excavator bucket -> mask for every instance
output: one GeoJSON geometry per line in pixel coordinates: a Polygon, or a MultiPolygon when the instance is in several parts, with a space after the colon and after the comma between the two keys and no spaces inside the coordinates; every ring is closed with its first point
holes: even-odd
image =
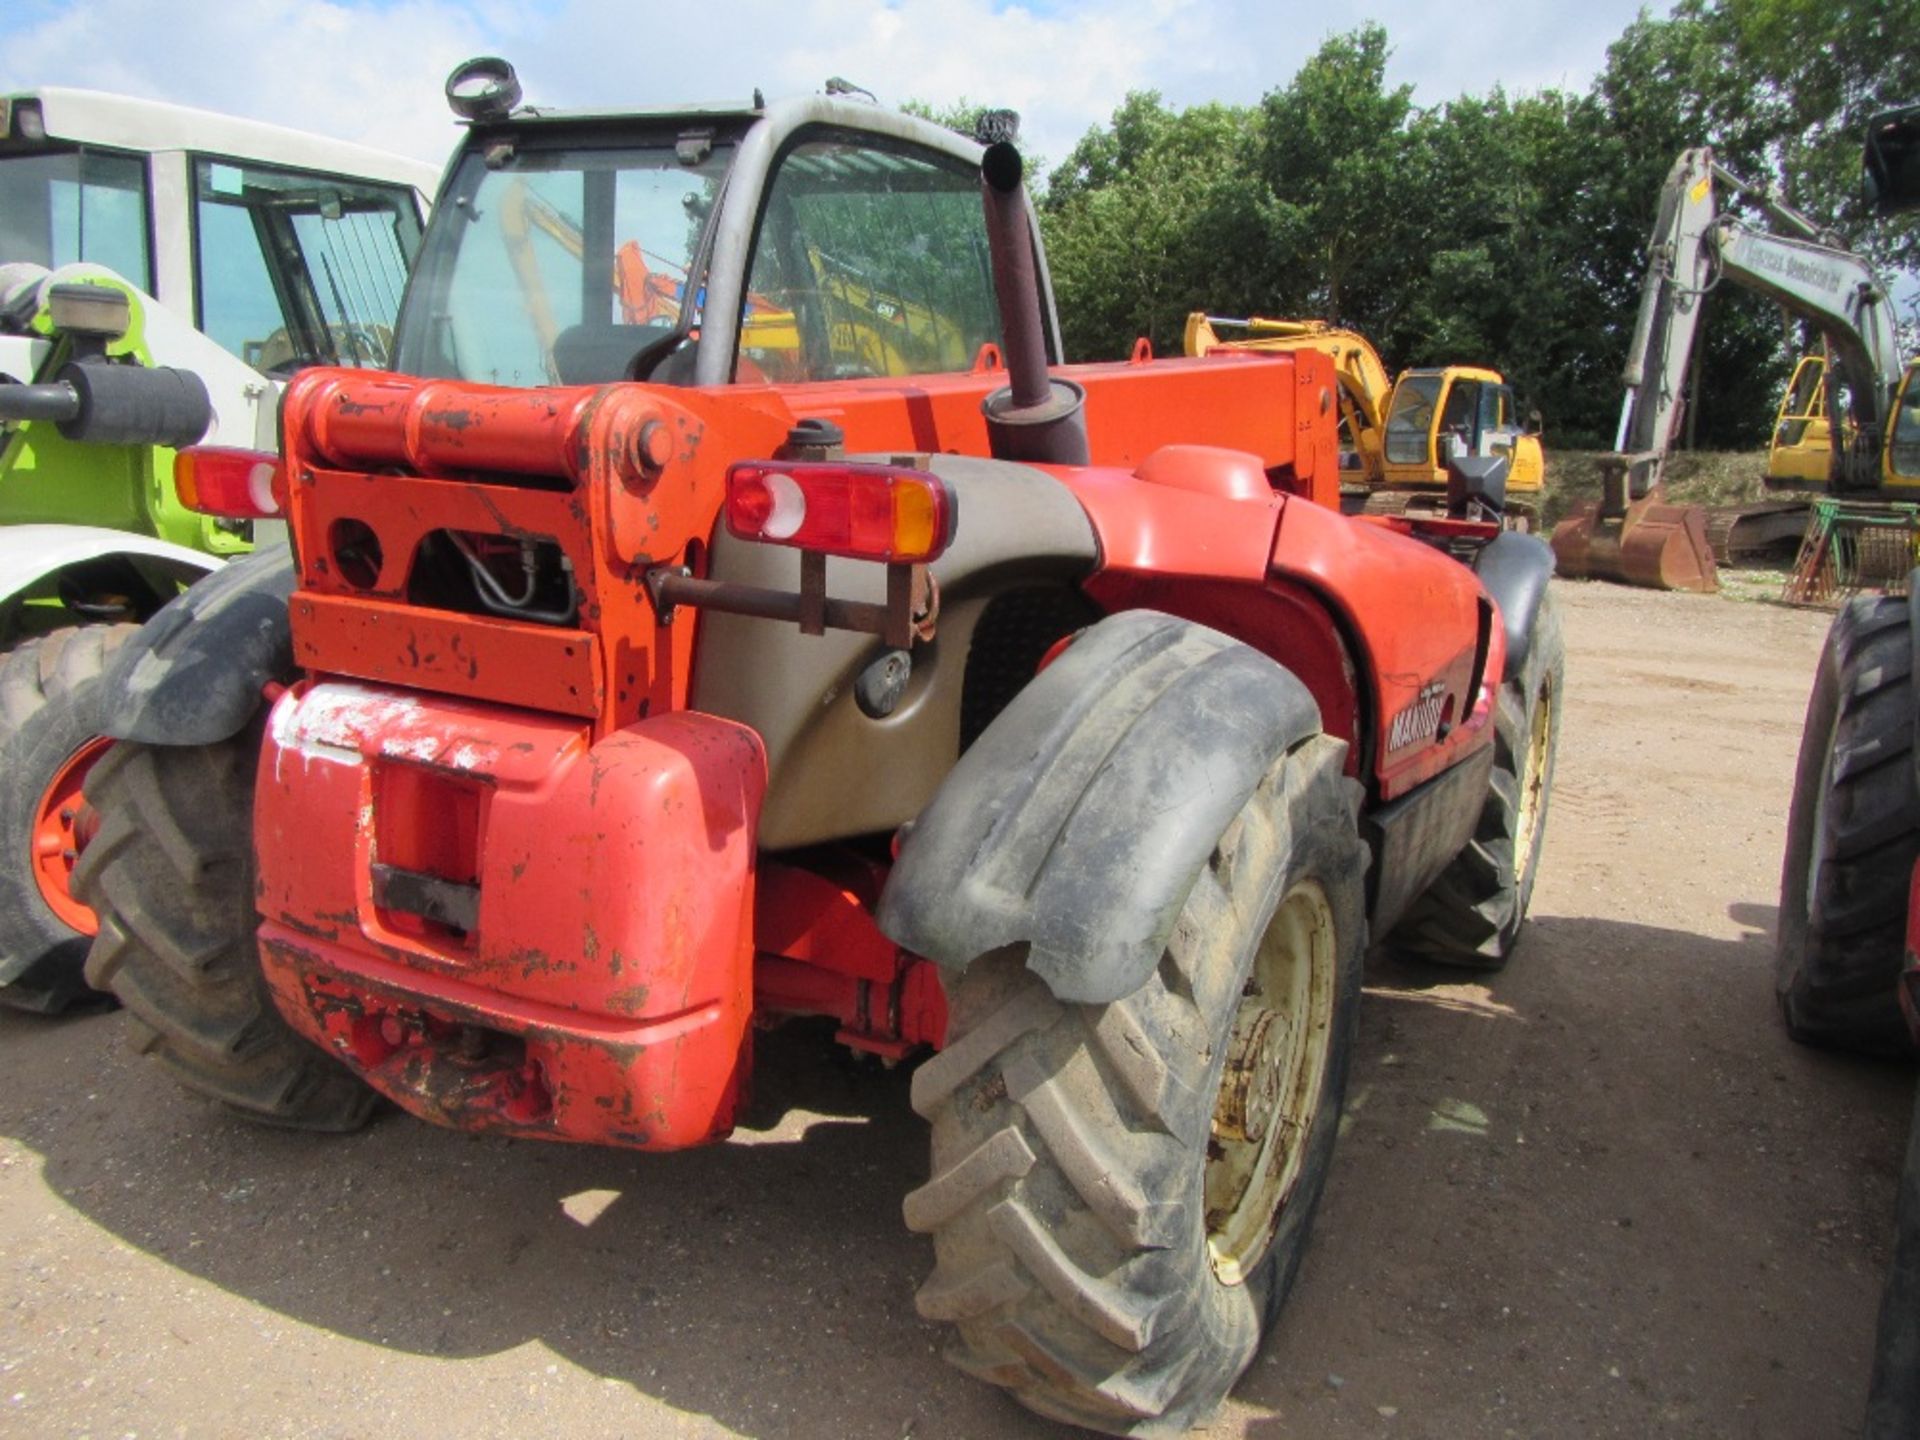
{"type": "Polygon", "coordinates": [[[1555,527],[1551,539],[1560,576],[1600,579],[1649,588],[1710,593],[1718,590],[1717,569],[1708,536],[1708,516],[1704,506],[1668,504],[1658,483],[1639,498],[1628,500],[1627,465],[1623,456],[1620,464],[1605,471],[1603,499],[1585,504],[1555,527]]]}

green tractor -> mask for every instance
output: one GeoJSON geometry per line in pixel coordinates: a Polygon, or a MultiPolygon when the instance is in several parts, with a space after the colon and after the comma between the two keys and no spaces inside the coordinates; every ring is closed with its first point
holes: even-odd
{"type": "Polygon", "coordinates": [[[305,364],[385,366],[402,290],[419,242],[434,167],[290,130],[171,105],[54,87],[0,96],[0,1004],[53,1013],[91,996],[80,975],[94,917],[70,892],[67,876],[93,825],[83,786],[106,743],[92,733],[92,690],[107,655],[172,596],[257,544],[284,543],[284,526],[218,521],[185,509],[173,485],[174,448],[198,442],[274,451],[281,384],[305,364]]]}

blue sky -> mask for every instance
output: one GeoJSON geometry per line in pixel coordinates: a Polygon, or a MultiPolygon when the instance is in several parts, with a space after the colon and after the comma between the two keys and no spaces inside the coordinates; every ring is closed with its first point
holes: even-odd
{"type": "Polygon", "coordinates": [[[870,88],[883,102],[972,100],[1020,109],[1029,146],[1056,161],[1132,89],[1157,88],[1172,102],[1249,101],[1284,83],[1325,37],[1374,18],[1386,26],[1395,48],[1389,76],[1427,104],[1502,84],[1510,91],[1585,87],[1604,60],[1606,46],[1641,8],[1637,0],[1522,0],[1467,9],[1419,0],[1328,1],[1310,6],[1266,0],[830,0],[751,0],[695,6],[624,0],[230,0],[218,5],[183,5],[174,0],[0,0],[0,89],[52,83],[82,85],[193,104],[325,132],[433,160],[443,159],[454,137],[439,89],[453,63],[477,53],[501,53],[516,63],[531,99],[557,105],[644,107],[647,103],[811,92],[833,74],[870,88]]]}

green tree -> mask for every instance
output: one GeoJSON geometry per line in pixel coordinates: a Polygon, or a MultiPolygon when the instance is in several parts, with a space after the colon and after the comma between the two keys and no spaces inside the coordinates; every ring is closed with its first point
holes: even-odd
{"type": "Polygon", "coordinates": [[[1710,93],[1708,115],[1721,144],[1737,136],[1766,153],[1766,171],[1785,199],[1838,228],[1858,248],[1889,268],[1920,268],[1920,219],[1871,217],[1860,203],[1859,156],[1867,119],[1879,110],[1920,98],[1920,0],[1681,0],[1674,22],[1698,27],[1707,38],[1723,79],[1710,93]]]}
{"type": "MultiPolygon", "coordinates": [[[[1367,333],[1390,364],[1482,363],[1499,368],[1547,419],[1550,444],[1610,445],[1626,355],[1662,183],[1681,150],[1707,144],[1730,170],[1776,190],[1888,268],[1920,264],[1920,222],[1867,217],[1858,204],[1860,134],[1870,112],[1920,92],[1920,0],[1681,0],[1667,19],[1642,15],[1622,31],[1588,93],[1466,96],[1423,110],[1387,79],[1388,33],[1373,23],[1333,37],[1255,108],[1210,104],[1176,112],[1152,92],[1132,94],[1054,170],[1039,204],[1070,356],[1119,357],[1142,334],[1163,351],[1176,345],[1188,310],[1327,318],[1367,333]]],[[[1695,420],[1700,444],[1761,444],[1797,340],[1765,300],[1725,284],[1709,298],[1695,420]]],[[[961,104],[933,116],[968,130],[976,108],[961,104]]]]}
{"type": "Polygon", "coordinates": [[[1408,255],[1417,248],[1421,211],[1430,198],[1426,178],[1409,164],[1408,122],[1413,114],[1410,86],[1386,87],[1385,70],[1390,51],[1385,28],[1368,23],[1353,32],[1329,38],[1283,90],[1271,91],[1260,104],[1259,169],[1268,194],[1279,274],[1298,277],[1281,297],[1289,309],[1309,308],[1321,317],[1375,329],[1389,324],[1404,293],[1400,284],[1408,255]]]}
{"type": "Polygon", "coordinates": [[[1178,347],[1186,313],[1194,309],[1248,302],[1265,276],[1271,255],[1270,214],[1251,164],[1255,113],[1242,107],[1203,105],[1174,113],[1152,92],[1130,94],[1115,113],[1110,127],[1089,132],[1050,177],[1043,205],[1043,229],[1055,282],[1067,352],[1073,358],[1117,358],[1143,335],[1161,352],[1178,347]]]}

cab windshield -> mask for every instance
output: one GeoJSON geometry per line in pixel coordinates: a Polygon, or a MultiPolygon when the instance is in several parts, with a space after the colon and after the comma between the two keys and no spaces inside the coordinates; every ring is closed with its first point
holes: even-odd
{"type": "Polygon", "coordinates": [[[685,143],[671,136],[619,148],[542,146],[524,139],[465,156],[440,204],[403,310],[395,368],[404,373],[512,386],[595,383],[632,377],[667,351],[697,321],[700,287],[689,283],[698,243],[733,152],[731,144],[685,143]]]}
{"type": "Polygon", "coordinates": [[[1416,464],[1429,460],[1429,438],[1444,377],[1437,374],[1407,375],[1396,385],[1385,429],[1385,454],[1387,462],[1397,464],[1416,464]]]}

